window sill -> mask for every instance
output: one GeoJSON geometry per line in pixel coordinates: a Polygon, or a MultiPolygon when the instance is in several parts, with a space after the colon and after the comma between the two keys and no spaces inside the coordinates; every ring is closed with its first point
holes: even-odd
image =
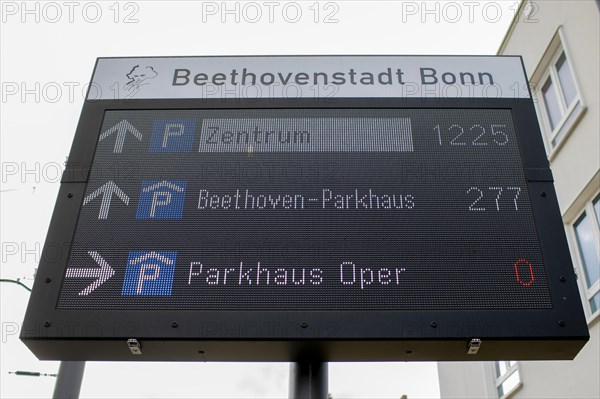
{"type": "Polygon", "coordinates": [[[511,398],[514,394],[520,390],[524,383],[520,382],[508,392],[499,398],[502,399],[507,399],[511,398]]]}
{"type": "Polygon", "coordinates": [[[551,163],[554,160],[573,131],[578,124],[585,113],[587,109],[587,106],[583,105],[580,100],[578,100],[579,104],[573,108],[569,114],[565,117],[562,124],[558,130],[558,133],[554,137],[550,139],[550,143],[551,151],[548,158],[551,163]],[[552,142],[563,130],[562,135],[558,141],[554,146],[552,142]]]}

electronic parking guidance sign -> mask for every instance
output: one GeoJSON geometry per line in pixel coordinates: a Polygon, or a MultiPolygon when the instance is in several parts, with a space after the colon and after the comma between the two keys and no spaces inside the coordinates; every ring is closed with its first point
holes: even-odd
{"type": "Polygon", "coordinates": [[[67,165],[22,332],[21,338],[39,358],[67,360],[182,360],[287,361],[309,356],[328,361],[363,360],[573,359],[589,337],[555,193],[521,59],[517,57],[312,56],[290,57],[99,58],[67,165]]]}

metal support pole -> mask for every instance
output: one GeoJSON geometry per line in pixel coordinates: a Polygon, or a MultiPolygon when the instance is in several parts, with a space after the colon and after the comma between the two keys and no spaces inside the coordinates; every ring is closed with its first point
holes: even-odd
{"type": "Polygon", "coordinates": [[[53,396],[54,399],[78,399],[80,392],[85,366],[85,362],[81,361],[61,361],[55,386],[53,396]]]}
{"type": "Polygon", "coordinates": [[[291,363],[290,368],[289,399],[327,399],[328,393],[328,363],[324,362],[310,361],[312,362],[301,362],[291,363]]]}

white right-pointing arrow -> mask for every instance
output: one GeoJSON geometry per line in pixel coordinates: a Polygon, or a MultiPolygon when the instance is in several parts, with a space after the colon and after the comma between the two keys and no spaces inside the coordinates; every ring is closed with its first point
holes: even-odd
{"type": "Polygon", "coordinates": [[[105,282],[112,277],[115,273],[114,269],[101,257],[97,251],[89,251],[88,253],[96,262],[101,268],[68,268],[66,271],[66,278],[95,278],[96,280],[78,294],[81,296],[87,296],[105,282]]]}

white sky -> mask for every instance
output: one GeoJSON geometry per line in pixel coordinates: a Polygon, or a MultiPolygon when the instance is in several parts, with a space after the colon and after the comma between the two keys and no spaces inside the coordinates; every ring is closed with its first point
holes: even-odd
{"type": "MultiPolygon", "coordinates": [[[[517,8],[519,1],[477,2],[442,2],[344,1],[316,3],[279,1],[271,16],[265,2],[238,3],[239,14],[222,15],[222,2],[165,1],[99,2],[41,2],[1,1],[0,64],[2,91],[0,126],[0,150],[2,166],[1,221],[2,263],[1,278],[22,279],[30,287],[58,192],[62,164],[69,152],[83,102],[84,87],[89,80],[97,56],[294,54],[495,54],[517,8]],[[298,6],[302,12],[298,22],[292,23],[298,6]],[[257,5],[262,11],[262,17],[257,19],[257,5]]],[[[288,364],[162,363],[87,363],[81,397],[286,397],[288,388],[288,364]]],[[[439,397],[436,363],[330,364],[330,392],[337,398],[365,397],[398,398],[405,393],[410,398],[439,397]]],[[[23,319],[29,293],[16,285],[0,284],[2,336],[0,347],[0,397],[50,397],[55,378],[16,377],[7,372],[18,370],[57,372],[58,362],[39,362],[18,339],[18,329],[23,319]]],[[[229,2],[228,9],[235,10],[235,2],[229,2]]]]}

